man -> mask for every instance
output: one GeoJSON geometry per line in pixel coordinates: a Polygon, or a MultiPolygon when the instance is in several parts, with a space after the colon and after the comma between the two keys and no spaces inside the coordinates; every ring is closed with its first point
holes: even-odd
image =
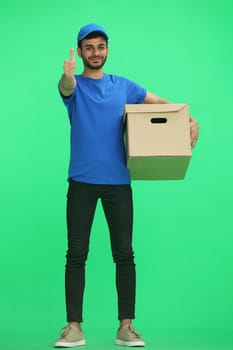
{"type": "MultiPolygon", "coordinates": [[[[65,280],[67,319],[68,324],[61,332],[61,336],[55,343],[55,347],[72,347],[86,344],[81,324],[83,320],[82,313],[84,288],[85,284],[85,263],[88,255],[90,231],[98,198],[101,202],[109,228],[113,259],[116,265],[116,284],[118,299],[118,318],[120,322],[116,338],[116,344],[128,346],[144,346],[145,342],[135,330],[132,325],[132,321],[135,317],[135,272],[134,255],[132,247],[132,229],[133,213],[132,194],[129,174],[125,164],[125,152],[123,138],[123,116],[125,104],[154,103],[169,103],[168,101],[153,94],[137,84],[125,78],[103,73],[103,67],[108,55],[108,36],[105,30],[97,24],[89,24],[79,29],[77,54],[83,61],[84,69],[82,75],[75,75],[76,63],[73,49],[70,50],[70,59],[64,62],[64,72],[59,83],[59,90],[64,103],[67,108],[71,125],[71,150],[69,170],[69,187],[67,197],[67,214],[68,244],[65,280]]],[[[194,147],[198,134],[198,123],[190,117],[191,146],[194,147]]]]}

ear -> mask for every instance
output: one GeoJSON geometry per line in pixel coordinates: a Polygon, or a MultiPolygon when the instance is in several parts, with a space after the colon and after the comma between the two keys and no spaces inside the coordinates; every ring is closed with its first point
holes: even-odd
{"type": "Polygon", "coordinates": [[[77,49],[77,53],[79,57],[82,57],[82,53],[81,48],[78,47],[77,49]]]}

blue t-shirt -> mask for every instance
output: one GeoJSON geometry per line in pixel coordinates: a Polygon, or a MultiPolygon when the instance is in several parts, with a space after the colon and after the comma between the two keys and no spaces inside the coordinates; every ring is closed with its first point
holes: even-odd
{"type": "Polygon", "coordinates": [[[75,76],[77,84],[73,93],[69,98],[62,96],[63,101],[67,108],[71,126],[71,151],[68,178],[76,181],[94,184],[130,184],[129,172],[126,166],[126,160],[123,135],[123,117],[125,104],[137,104],[142,103],[146,95],[146,90],[137,84],[125,78],[108,74],[104,74],[103,78],[99,79],[94,79],[79,75],[75,76]]]}

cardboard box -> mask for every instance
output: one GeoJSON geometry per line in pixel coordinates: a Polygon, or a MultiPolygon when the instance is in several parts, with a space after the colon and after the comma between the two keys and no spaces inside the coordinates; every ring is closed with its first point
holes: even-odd
{"type": "Polygon", "coordinates": [[[140,180],[175,180],[184,179],[191,157],[191,143],[190,136],[189,109],[187,104],[137,104],[135,105],[125,105],[126,131],[126,140],[127,166],[130,172],[131,179],[140,180]]]}

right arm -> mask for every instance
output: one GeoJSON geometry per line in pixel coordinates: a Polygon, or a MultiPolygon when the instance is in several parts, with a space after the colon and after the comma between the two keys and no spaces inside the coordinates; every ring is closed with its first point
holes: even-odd
{"type": "Polygon", "coordinates": [[[67,96],[71,96],[76,86],[76,81],[74,76],[76,65],[76,63],[74,55],[74,49],[70,49],[70,59],[65,61],[64,62],[63,68],[64,70],[59,86],[60,92],[61,90],[62,95],[67,96]]]}

